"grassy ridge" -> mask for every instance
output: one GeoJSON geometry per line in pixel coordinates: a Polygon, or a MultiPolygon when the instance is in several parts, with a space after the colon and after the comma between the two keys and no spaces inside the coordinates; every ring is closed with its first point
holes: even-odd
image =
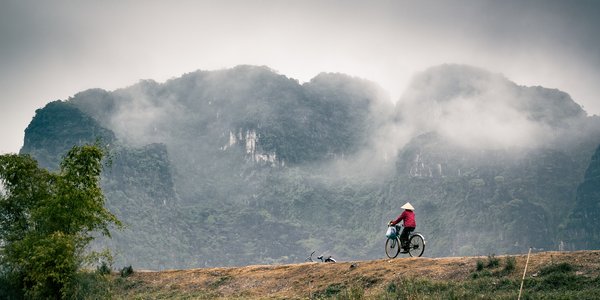
{"type": "MultiPolygon", "coordinates": [[[[439,281],[419,278],[403,279],[389,283],[385,290],[375,295],[366,297],[364,288],[357,286],[346,288],[335,294],[335,289],[329,289],[320,294],[316,294],[314,298],[353,299],[517,299],[521,282],[503,272],[490,273],[485,271],[480,273],[474,273],[471,279],[457,282],[450,280],[439,281]]],[[[536,277],[528,278],[524,281],[524,288],[521,299],[600,299],[600,277],[592,278],[577,274],[576,267],[568,263],[562,263],[557,265],[549,265],[543,268],[536,277]]]]}
{"type": "MultiPolygon", "coordinates": [[[[168,271],[160,272],[136,272],[128,277],[113,276],[110,280],[111,299],[517,299],[527,255],[515,256],[498,256],[490,255],[486,257],[432,258],[412,258],[388,259],[330,264],[320,263],[308,263],[285,265],[268,265],[233,268],[218,268],[168,271]]],[[[525,279],[522,299],[599,299],[600,291],[600,251],[583,251],[579,252],[547,252],[532,254],[525,279]]]]}
{"type": "MultiPolygon", "coordinates": [[[[471,273],[470,279],[461,281],[445,280],[434,280],[423,278],[404,278],[390,282],[383,291],[370,296],[366,296],[365,287],[357,285],[346,287],[331,285],[324,290],[310,295],[311,299],[451,299],[514,299],[518,297],[521,281],[513,276],[515,271],[515,257],[506,257],[503,267],[500,259],[490,255],[485,263],[482,259],[477,261],[475,271],[471,273]]],[[[566,262],[551,264],[542,268],[531,277],[526,279],[524,283],[525,290],[522,294],[522,299],[595,299],[600,297],[600,277],[593,278],[577,274],[578,267],[566,262]]]]}

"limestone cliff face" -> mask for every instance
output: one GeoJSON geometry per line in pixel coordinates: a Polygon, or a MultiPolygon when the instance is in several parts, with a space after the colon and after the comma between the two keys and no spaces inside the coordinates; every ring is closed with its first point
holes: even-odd
{"type": "Polygon", "coordinates": [[[240,127],[235,135],[233,131],[229,131],[229,140],[227,144],[221,147],[221,150],[226,151],[229,149],[238,145],[242,146],[245,150],[245,156],[248,161],[274,166],[285,166],[285,162],[278,159],[275,151],[267,152],[263,151],[258,146],[260,143],[260,135],[254,129],[245,131],[240,127]]]}

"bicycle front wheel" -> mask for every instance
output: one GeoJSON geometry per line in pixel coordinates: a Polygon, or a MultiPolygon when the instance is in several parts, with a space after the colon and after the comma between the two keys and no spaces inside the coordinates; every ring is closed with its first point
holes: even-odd
{"type": "Polygon", "coordinates": [[[385,249],[386,255],[390,258],[396,258],[400,250],[400,243],[398,239],[399,238],[389,238],[386,240],[385,249]]]}
{"type": "Polygon", "coordinates": [[[423,253],[425,249],[425,242],[423,237],[419,234],[414,234],[416,235],[411,236],[409,244],[409,255],[412,257],[420,257],[423,253]]]}

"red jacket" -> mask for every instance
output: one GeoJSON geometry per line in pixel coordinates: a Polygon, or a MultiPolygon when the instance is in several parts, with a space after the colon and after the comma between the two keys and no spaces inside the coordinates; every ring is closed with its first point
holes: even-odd
{"type": "Polygon", "coordinates": [[[404,220],[404,227],[416,227],[415,215],[413,211],[409,210],[405,210],[396,220],[392,222],[392,225],[395,225],[404,220]]]}

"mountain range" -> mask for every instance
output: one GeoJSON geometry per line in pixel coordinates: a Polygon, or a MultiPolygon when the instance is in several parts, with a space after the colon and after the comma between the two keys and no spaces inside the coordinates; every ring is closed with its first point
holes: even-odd
{"type": "Polygon", "coordinates": [[[416,207],[417,229],[427,237],[426,256],[478,255],[526,252],[529,247],[552,250],[599,249],[600,181],[600,117],[588,115],[567,93],[552,88],[520,86],[501,75],[471,66],[447,64],[430,68],[418,74],[395,105],[383,88],[368,80],[337,73],[321,73],[305,84],[265,67],[245,65],[216,71],[197,71],[160,83],[148,79],[115,91],[92,89],[81,92],[68,99],[54,101],[39,109],[27,128],[21,153],[31,154],[42,166],[55,171],[62,155],[74,145],[99,141],[110,150],[110,162],[103,173],[102,184],[109,209],[126,224],[125,230],[113,232],[113,239],[98,239],[93,247],[113,249],[117,264],[152,269],[300,262],[313,251],[345,260],[383,258],[386,223],[400,213],[400,206],[409,201],[416,207]]]}

